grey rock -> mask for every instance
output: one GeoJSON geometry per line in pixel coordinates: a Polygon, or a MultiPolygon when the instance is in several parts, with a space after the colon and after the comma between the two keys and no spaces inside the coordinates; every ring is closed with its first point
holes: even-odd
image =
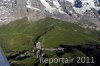
{"type": "MultiPolygon", "coordinates": [[[[97,29],[98,28],[100,27],[100,9],[98,10],[94,8],[91,8],[91,10],[87,10],[82,14],[80,14],[76,12],[72,3],[68,1],[64,0],[45,0],[50,6],[50,8],[47,4],[46,6],[42,4],[40,0],[0,0],[0,25],[5,24],[7,24],[12,21],[23,18],[23,17],[27,17],[30,21],[35,21],[46,17],[50,17],[63,20],[65,21],[69,21],[74,23],[78,23],[82,26],[84,27],[88,26],[86,27],[91,27],[91,23],[92,24],[92,28],[94,28],[94,25],[97,29]],[[55,2],[56,4],[56,5],[54,4],[55,2]]],[[[96,7],[97,5],[99,8],[100,2],[99,0],[95,0],[94,2],[96,7]]],[[[81,1],[83,0],[79,0],[81,1]]],[[[82,3],[81,4],[82,6],[82,3]]]]}

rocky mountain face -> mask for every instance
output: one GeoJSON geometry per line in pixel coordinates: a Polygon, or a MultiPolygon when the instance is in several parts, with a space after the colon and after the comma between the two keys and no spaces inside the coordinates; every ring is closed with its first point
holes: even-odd
{"type": "Polygon", "coordinates": [[[87,27],[99,29],[100,27],[100,0],[0,0],[0,25],[4,24],[8,24],[8,23],[17,19],[20,19],[24,17],[28,17],[29,20],[35,21],[39,19],[41,19],[47,17],[51,17],[64,20],[74,22],[78,22],[79,24],[85,26],[83,27],[87,27]]]}

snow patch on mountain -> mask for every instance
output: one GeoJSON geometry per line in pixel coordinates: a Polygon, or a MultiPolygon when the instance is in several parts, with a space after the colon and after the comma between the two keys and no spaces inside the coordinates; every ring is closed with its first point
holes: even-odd
{"type": "Polygon", "coordinates": [[[61,5],[59,4],[58,0],[54,0],[53,3],[56,7],[57,9],[60,13],[64,13],[65,15],[65,13],[62,9],[61,5]]]}
{"type": "Polygon", "coordinates": [[[34,10],[41,10],[35,7],[33,7],[31,1],[33,0],[27,0],[27,4],[26,7],[31,9],[34,10]]]}
{"type": "Polygon", "coordinates": [[[5,1],[12,1],[10,0],[2,0],[5,1]]]}
{"type": "Polygon", "coordinates": [[[75,0],[65,0],[67,1],[73,4],[74,4],[75,0]]]}
{"type": "Polygon", "coordinates": [[[66,14],[63,10],[61,6],[58,1],[59,0],[52,0],[54,1],[49,0],[45,1],[47,0],[40,0],[43,5],[45,8],[45,10],[51,12],[49,13],[53,13],[57,11],[58,12],[64,14],[66,14]],[[52,7],[48,1],[51,1],[53,5],[52,7]]]}
{"type": "Polygon", "coordinates": [[[57,9],[51,6],[50,5],[46,0],[40,0],[41,2],[45,7],[45,9],[51,13],[52,13],[57,9]]]}

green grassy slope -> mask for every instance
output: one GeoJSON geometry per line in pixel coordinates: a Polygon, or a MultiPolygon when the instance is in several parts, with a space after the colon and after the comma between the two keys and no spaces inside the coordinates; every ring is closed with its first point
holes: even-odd
{"type": "Polygon", "coordinates": [[[7,25],[1,26],[0,29],[0,43],[2,47],[3,47],[6,52],[12,51],[16,51],[29,50],[32,48],[32,44],[34,43],[34,39],[44,31],[44,30],[49,26],[44,24],[38,23],[41,21],[33,23],[29,23],[25,17],[24,19],[18,20],[14,22],[10,23],[7,25]]]}
{"type": "Polygon", "coordinates": [[[81,27],[76,24],[68,23],[70,22],[65,22],[60,20],[52,19],[51,22],[48,18],[47,20],[44,20],[44,22],[48,20],[50,21],[47,21],[52,23],[50,24],[54,27],[53,28],[52,30],[47,32],[47,34],[43,35],[40,39],[41,42],[47,47],[56,47],[60,45],[60,44],[71,45],[78,45],[85,44],[91,42],[91,43],[94,42],[98,41],[97,37],[98,39],[98,35],[93,31],[89,29],[86,29],[81,27]]]}
{"type": "MultiPolygon", "coordinates": [[[[46,33],[39,38],[39,41],[43,43],[45,47],[58,47],[60,44],[73,45],[85,44],[91,42],[96,42],[100,41],[97,39],[99,38],[96,32],[93,31],[89,29],[86,29],[81,27],[76,24],[71,23],[55,19],[51,18],[47,18],[39,20],[39,21],[34,22],[30,22],[26,19],[28,18],[24,18],[20,20],[17,20],[6,25],[0,26],[0,45],[4,50],[6,54],[7,55],[13,51],[13,53],[16,53],[20,51],[27,50],[31,50],[33,47],[33,45],[35,41],[35,39],[43,33],[46,32],[46,33]],[[49,30],[50,29],[52,30],[49,30]]],[[[28,66],[35,63],[34,62],[35,59],[31,58],[27,58],[27,59],[17,61],[17,64],[26,64],[26,66],[28,66]],[[29,63],[27,65],[27,62],[31,62],[29,63]]],[[[77,52],[77,54],[84,55],[78,51],[77,52]]],[[[68,56],[70,55],[71,57],[71,54],[67,54],[68,56]]],[[[74,53],[75,55],[76,53],[76,52],[74,53]]],[[[48,52],[47,54],[49,54],[48,52]]],[[[64,56],[66,56],[65,54],[64,56]]]]}
{"type": "Polygon", "coordinates": [[[31,23],[30,21],[29,23],[25,17],[24,19],[18,20],[14,22],[10,23],[7,25],[1,26],[0,29],[0,43],[3,48],[4,46],[4,48],[7,52],[9,49],[9,51],[11,50],[16,51],[20,51],[24,49],[28,50],[32,48],[32,44],[33,44],[36,37],[40,35],[40,34],[44,32],[48,29],[53,27],[53,29],[47,32],[45,35],[41,36],[40,41],[47,47],[56,47],[60,45],[61,44],[74,45],[87,43],[88,42],[97,41],[97,39],[96,34],[95,34],[89,30],[83,28],[75,24],[70,23],[59,20],[54,19],[50,18],[43,19],[36,22],[31,23]]]}

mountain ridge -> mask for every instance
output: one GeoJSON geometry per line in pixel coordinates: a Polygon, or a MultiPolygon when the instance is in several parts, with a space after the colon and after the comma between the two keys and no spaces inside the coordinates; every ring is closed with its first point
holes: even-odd
{"type": "Polygon", "coordinates": [[[66,21],[77,22],[81,23],[82,26],[87,27],[93,28],[96,24],[96,29],[99,29],[100,27],[100,15],[99,10],[100,12],[99,0],[19,0],[21,1],[17,0],[1,0],[0,3],[0,18],[1,16],[0,21],[0,25],[5,24],[7,24],[12,21],[23,18],[24,17],[29,17],[27,18],[31,21],[36,21],[40,19],[42,19],[46,17],[50,17],[63,20],[66,21]],[[91,25],[92,22],[95,25],[91,25]]]}

